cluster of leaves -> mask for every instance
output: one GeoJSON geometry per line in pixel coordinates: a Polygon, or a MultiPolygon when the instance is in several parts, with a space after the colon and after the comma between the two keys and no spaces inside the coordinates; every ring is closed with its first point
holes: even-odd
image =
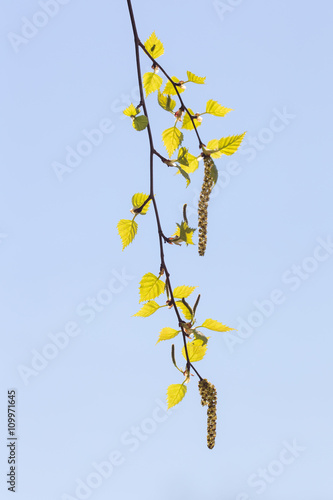
{"type": "MultiPolygon", "coordinates": [[[[195,362],[202,360],[206,354],[209,338],[198,329],[202,328],[218,332],[225,332],[233,330],[233,329],[215,320],[208,318],[200,325],[196,327],[196,312],[200,299],[200,295],[198,295],[192,307],[186,299],[192,294],[197,287],[183,285],[174,288],[173,293],[174,303],[183,319],[180,322],[180,327],[182,327],[188,340],[186,346],[188,357],[186,356],[185,345],[182,349],[182,354],[186,361],[195,362]]],[[[164,273],[161,271],[158,276],[149,272],[142,277],[139,290],[140,298],[139,303],[144,302],[142,308],[133,316],[142,317],[148,317],[160,309],[165,307],[172,308],[173,304],[171,300],[167,282],[161,279],[164,273]],[[165,293],[164,303],[160,305],[154,299],[160,296],[165,293]]],[[[169,408],[179,403],[185,395],[186,391],[186,384],[190,381],[188,369],[184,368],[179,368],[175,360],[174,349],[174,344],[172,347],[172,360],[175,366],[185,377],[184,381],[180,384],[173,384],[169,386],[167,392],[168,406],[169,408]]],[[[169,327],[163,327],[160,332],[157,343],[177,337],[182,332],[181,328],[177,329],[169,327]]]]}
{"type": "Polygon", "coordinates": [[[171,344],[171,356],[173,364],[183,377],[183,382],[169,385],[167,392],[168,409],[174,406],[184,398],[193,370],[199,378],[199,391],[204,405],[208,405],[208,447],[212,448],[215,444],[216,424],[216,390],[214,386],[202,378],[193,364],[203,359],[206,354],[210,337],[205,334],[207,330],[218,332],[227,332],[233,329],[211,318],[206,319],[198,326],[196,316],[200,295],[192,300],[191,295],[197,287],[182,285],[172,288],[164,256],[163,243],[194,245],[193,236],[196,229],[189,226],[186,214],[186,203],[183,212],[183,219],[176,227],[175,234],[166,237],[162,230],[153,185],[153,159],[155,154],[167,167],[175,167],[185,179],[187,187],[191,181],[190,176],[199,166],[199,160],[203,158],[205,166],[204,194],[201,198],[199,214],[199,242],[206,238],[207,210],[209,195],[218,178],[218,171],[213,160],[224,154],[231,155],[236,152],[242,141],[245,133],[211,140],[206,144],[201,141],[197,128],[201,126],[204,114],[223,117],[232,110],[223,106],[216,101],[209,99],[203,112],[195,112],[186,106],[181,95],[186,89],[186,84],[204,84],[206,79],[187,70],[187,80],[182,80],[175,76],[170,77],[156,61],[164,52],[163,44],[153,32],[143,45],[138,36],[131,1],[127,0],[135,41],[138,76],[141,72],[139,53],[140,47],[153,63],[151,71],[139,76],[140,101],[136,107],[133,103],[124,110],[124,114],[131,118],[134,129],[140,132],[147,127],[150,145],[150,194],[135,193],[132,198],[132,219],[121,219],[117,226],[124,250],[133,240],[139,227],[135,217],[147,214],[151,202],[153,202],[159,237],[161,261],[159,274],[148,272],[141,278],[139,290],[141,309],[133,316],[145,318],[166,307],[175,311],[177,322],[177,328],[165,327],[161,329],[156,343],[171,340],[181,335],[183,342],[182,355],[185,360],[185,366],[178,366],[175,354],[175,345],[171,344]],[[171,125],[162,132],[162,139],[168,155],[167,159],[155,150],[145,100],[156,91],[158,105],[173,117],[171,125]],[[184,138],[183,130],[193,130],[198,138],[200,154],[193,154],[183,144],[184,138]],[[163,78],[158,74],[160,69],[167,80],[163,88],[163,78]],[[178,107],[175,99],[179,100],[178,107]]]}
{"type": "MultiPolygon", "coordinates": [[[[162,43],[153,32],[144,44],[145,50],[153,59],[152,72],[145,72],[142,81],[146,98],[157,91],[157,102],[164,110],[173,116],[173,125],[162,132],[162,139],[168,155],[163,161],[170,166],[176,167],[186,180],[188,186],[190,182],[190,174],[197,170],[202,155],[210,155],[214,158],[219,158],[222,154],[231,155],[237,151],[246,133],[210,140],[207,145],[199,144],[203,152],[198,155],[192,155],[186,147],[181,147],[184,140],[184,136],[181,130],[195,130],[201,125],[203,115],[207,114],[218,117],[223,117],[232,110],[211,99],[207,101],[205,111],[194,113],[191,108],[185,108],[181,100],[180,106],[176,111],[176,101],[170,96],[178,96],[186,90],[186,84],[204,84],[206,77],[200,77],[187,70],[187,80],[180,80],[176,75],[168,79],[162,91],[163,79],[158,73],[159,69],[156,59],[164,53],[164,48],[162,43]],[[171,158],[177,150],[177,157],[171,158]]],[[[147,127],[148,119],[143,115],[139,115],[140,110],[132,104],[124,110],[124,114],[132,118],[133,127],[140,131],[147,127]]]]}

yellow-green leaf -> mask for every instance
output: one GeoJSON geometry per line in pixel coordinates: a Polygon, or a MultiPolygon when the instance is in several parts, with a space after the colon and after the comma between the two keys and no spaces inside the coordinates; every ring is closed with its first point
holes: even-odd
{"type": "Polygon", "coordinates": [[[227,155],[231,155],[235,153],[239,147],[246,133],[245,131],[243,134],[239,135],[229,136],[225,138],[221,138],[219,141],[219,149],[222,153],[227,155]]]}
{"type": "Polygon", "coordinates": [[[177,336],[180,332],[180,330],[176,330],[168,327],[161,329],[160,334],[157,343],[164,340],[168,340],[173,338],[177,336]]]}
{"type": "Polygon", "coordinates": [[[185,385],[181,384],[173,384],[168,387],[167,391],[167,395],[168,409],[178,404],[184,397],[188,388],[185,385]]]}
{"type": "Polygon", "coordinates": [[[233,109],[224,107],[218,103],[219,102],[213,100],[209,100],[206,105],[206,113],[208,113],[212,115],[221,117],[225,116],[228,112],[233,111],[231,110],[233,109]]]}
{"type": "MultiPolygon", "coordinates": [[[[191,119],[188,113],[185,113],[183,120],[182,130],[183,129],[191,130],[195,128],[194,127],[191,119]]],[[[194,122],[196,127],[199,127],[201,124],[201,122],[196,118],[194,118],[194,122]]],[[[188,109],[189,112],[193,117],[194,115],[193,111],[189,108],[188,109]]]]}
{"type": "Polygon", "coordinates": [[[180,308],[184,316],[187,320],[191,320],[192,318],[192,316],[188,308],[186,307],[184,303],[180,301],[176,301],[176,306],[180,308]]]}
{"type": "Polygon", "coordinates": [[[139,291],[140,295],[140,302],[145,301],[156,298],[164,292],[165,287],[165,283],[152,273],[146,273],[142,278],[140,282],[140,287],[139,291]]]}
{"type": "Polygon", "coordinates": [[[208,142],[206,147],[206,151],[210,152],[212,158],[219,158],[222,154],[231,155],[235,153],[239,147],[244,137],[246,132],[242,133],[244,134],[238,135],[230,136],[223,138],[219,140],[214,139],[208,142]]]}
{"type": "Polygon", "coordinates": [[[192,287],[188,286],[178,286],[180,287],[176,287],[173,291],[173,294],[175,298],[180,298],[178,299],[186,298],[195,290],[196,286],[192,287]]]}
{"type": "Polygon", "coordinates": [[[188,173],[192,173],[198,168],[199,164],[198,158],[190,153],[187,154],[188,166],[183,166],[183,169],[188,173]]]}
{"type": "Polygon", "coordinates": [[[157,37],[155,33],[154,31],[146,41],[144,45],[146,49],[154,59],[160,56],[164,53],[164,48],[162,43],[157,37]]]}
{"type": "MultiPolygon", "coordinates": [[[[140,208],[147,199],[148,197],[149,196],[143,193],[137,193],[133,195],[132,200],[132,205],[134,209],[136,209],[140,208]]],[[[150,199],[150,201],[146,203],[146,204],[143,208],[140,213],[141,215],[145,215],[148,211],[151,201],[150,199]]]]}
{"type": "Polygon", "coordinates": [[[210,319],[206,319],[202,325],[200,326],[211,330],[221,332],[225,332],[230,331],[235,329],[226,326],[219,322],[215,320],[210,319]]]}
{"type": "Polygon", "coordinates": [[[125,115],[130,117],[135,116],[140,112],[135,106],[131,103],[129,107],[126,108],[123,112],[125,115]]]}
{"type": "Polygon", "coordinates": [[[170,158],[174,152],[181,144],[183,140],[183,135],[181,131],[175,126],[170,128],[163,131],[162,136],[163,141],[169,155],[170,158]]]}
{"type": "MultiPolygon", "coordinates": [[[[207,349],[207,344],[204,344],[203,340],[199,339],[196,339],[191,342],[187,343],[187,349],[189,357],[190,362],[194,362],[202,360],[206,353],[207,349]]],[[[186,360],[186,356],[185,347],[182,348],[182,354],[186,360]]]]}
{"type": "Polygon", "coordinates": [[[146,97],[151,93],[157,90],[161,87],[163,81],[161,77],[155,73],[153,72],[148,72],[143,75],[143,83],[146,93],[146,97]]]}
{"type": "Polygon", "coordinates": [[[142,131],[143,130],[147,127],[148,123],[148,119],[145,115],[141,115],[136,117],[135,117],[132,122],[133,127],[138,131],[142,131]]]}
{"type": "MultiPolygon", "coordinates": [[[[177,95],[177,93],[173,85],[170,81],[168,81],[162,93],[164,94],[173,95],[177,95]]],[[[177,89],[179,94],[183,92],[185,89],[180,86],[177,86],[177,89]]],[[[178,83],[180,80],[176,77],[174,76],[171,78],[173,82],[178,83]]]]}
{"type": "Polygon", "coordinates": [[[151,315],[158,310],[161,306],[160,306],[153,300],[150,301],[143,305],[143,307],[135,314],[132,316],[143,317],[147,317],[151,315]]]}
{"type": "Polygon", "coordinates": [[[171,95],[165,95],[158,91],[158,102],[161,107],[165,110],[171,112],[173,112],[174,107],[176,106],[176,102],[169,96],[171,95]]]}
{"type": "Polygon", "coordinates": [[[181,238],[181,240],[185,242],[187,246],[189,244],[194,244],[192,239],[195,229],[189,227],[186,222],[183,221],[179,226],[177,223],[177,227],[176,231],[173,236],[177,236],[181,238]]]}
{"type": "Polygon", "coordinates": [[[187,74],[188,80],[194,83],[200,84],[204,84],[205,82],[206,77],[199,77],[189,71],[187,71],[187,74]]]}
{"type": "Polygon", "coordinates": [[[123,245],[123,249],[130,244],[133,240],[137,232],[138,226],[138,225],[135,220],[127,220],[123,219],[118,222],[117,227],[119,235],[121,238],[123,245]]]}

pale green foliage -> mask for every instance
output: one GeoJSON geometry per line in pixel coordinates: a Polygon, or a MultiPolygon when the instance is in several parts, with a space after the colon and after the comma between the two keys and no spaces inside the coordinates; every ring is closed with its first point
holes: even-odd
{"type": "Polygon", "coordinates": [[[150,93],[154,92],[160,88],[163,82],[162,78],[160,76],[153,72],[148,72],[143,75],[143,82],[144,88],[146,92],[146,98],[150,93]]]}
{"type": "Polygon", "coordinates": [[[182,312],[184,316],[187,320],[191,320],[193,317],[189,310],[182,301],[176,301],[176,304],[179,309],[181,309],[182,312]]]}
{"type": "MultiPolygon", "coordinates": [[[[169,81],[168,81],[162,93],[164,94],[173,95],[177,95],[177,93],[175,89],[173,84],[169,81]]],[[[178,84],[177,89],[179,94],[181,94],[186,89],[181,88],[180,84],[179,86],[178,84]]],[[[176,77],[174,76],[170,78],[172,79],[172,81],[176,83],[179,83],[180,80],[176,77]]]]}
{"type": "Polygon", "coordinates": [[[127,220],[123,219],[118,222],[117,228],[123,244],[123,249],[129,245],[133,240],[137,232],[138,226],[138,225],[135,220],[127,220]]]}
{"type": "MultiPolygon", "coordinates": [[[[134,209],[139,209],[144,203],[147,199],[148,197],[149,196],[143,193],[136,193],[132,198],[132,205],[134,209]]],[[[148,211],[151,201],[150,199],[142,209],[140,213],[141,215],[145,215],[148,211]]]]}
{"type": "Polygon", "coordinates": [[[196,229],[189,227],[187,223],[183,221],[180,225],[177,222],[177,227],[176,231],[174,235],[178,236],[180,240],[186,243],[186,245],[192,244],[193,246],[193,238],[192,240],[193,235],[196,230],[196,229]]]}
{"type": "Polygon", "coordinates": [[[165,95],[158,91],[158,102],[159,104],[163,109],[172,113],[176,105],[176,102],[169,96],[171,95],[165,95]]]}
{"type": "Polygon", "coordinates": [[[173,384],[168,387],[167,391],[167,395],[168,409],[178,404],[184,397],[186,393],[187,389],[187,387],[183,384],[173,384]]]}
{"type": "MultiPolygon", "coordinates": [[[[207,349],[207,343],[204,344],[203,340],[199,339],[199,338],[187,343],[187,349],[190,361],[192,362],[196,362],[202,360],[206,353],[207,349]]],[[[186,359],[185,347],[182,348],[182,353],[185,359],[186,359]]]]}
{"type": "Polygon", "coordinates": [[[224,116],[232,110],[231,108],[227,108],[220,105],[217,101],[211,100],[209,100],[206,105],[206,113],[208,113],[212,115],[222,117],[224,116]]]}
{"type": "Polygon", "coordinates": [[[147,317],[151,315],[158,310],[161,306],[160,306],[153,300],[151,300],[143,305],[143,307],[135,314],[133,316],[143,317],[147,317]]]}
{"type": "Polygon", "coordinates": [[[139,110],[131,103],[123,112],[126,116],[130,117],[135,116],[138,114],[139,114],[140,110],[139,110]]]}
{"type": "MultiPolygon", "coordinates": [[[[192,121],[188,113],[186,113],[183,119],[183,122],[182,129],[193,130],[194,128],[192,121]]],[[[196,118],[194,118],[194,122],[196,127],[200,126],[201,124],[201,122],[196,118]]],[[[194,115],[193,111],[189,108],[188,109],[189,112],[193,117],[194,115]]]]}
{"type": "Polygon", "coordinates": [[[204,327],[211,330],[221,332],[225,332],[230,331],[235,329],[226,326],[219,322],[215,320],[210,319],[206,319],[202,325],[199,327],[204,327]]]}
{"type": "Polygon", "coordinates": [[[150,54],[150,55],[156,59],[164,53],[164,48],[162,43],[157,37],[154,31],[146,41],[144,45],[146,49],[150,54]]]}
{"type": "Polygon", "coordinates": [[[147,127],[148,123],[148,120],[146,116],[145,115],[142,115],[135,117],[132,122],[133,127],[138,131],[142,131],[143,130],[147,127]]]}
{"type": "Polygon", "coordinates": [[[181,286],[174,288],[173,293],[174,297],[179,299],[186,298],[191,294],[193,293],[193,291],[198,287],[194,286],[190,287],[191,286],[187,286],[183,285],[185,286],[181,286]]]}
{"type": "Polygon", "coordinates": [[[189,71],[187,71],[188,82],[189,81],[198,84],[204,84],[205,82],[206,77],[199,77],[189,71]]]}
{"type": "Polygon", "coordinates": [[[183,135],[181,131],[175,126],[165,130],[162,134],[162,139],[170,158],[171,156],[174,152],[181,144],[183,140],[183,135]]]}
{"type": "Polygon", "coordinates": [[[213,158],[217,158],[224,154],[229,156],[235,153],[239,147],[245,135],[245,131],[243,134],[239,135],[230,136],[223,138],[219,140],[214,139],[208,142],[206,149],[205,147],[205,153],[210,154],[213,158]]]}
{"type": "Polygon", "coordinates": [[[140,282],[140,302],[145,301],[156,298],[164,292],[165,287],[165,283],[152,273],[146,273],[142,278],[140,282]]]}
{"type": "Polygon", "coordinates": [[[176,330],[172,328],[166,327],[160,331],[160,334],[157,343],[164,340],[169,340],[175,337],[179,334],[181,330],[176,330]]]}
{"type": "Polygon", "coordinates": [[[147,127],[148,123],[148,118],[144,115],[136,116],[140,113],[140,109],[137,108],[132,104],[126,108],[123,112],[124,114],[132,119],[132,124],[134,128],[138,131],[142,131],[143,130],[147,127]]]}
{"type": "MultiPolygon", "coordinates": [[[[190,175],[199,168],[199,159],[204,159],[205,176],[210,192],[218,178],[218,171],[212,159],[234,154],[240,146],[246,133],[210,140],[205,147],[197,131],[201,152],[196,156],[190,153],[187,147],[182,146],[184,135],[178,128],[193,131],[202,125],[202,115],[208,114],[222,118],[233,109],[220,105],[217,101],[207,100],[205,112],[195,113],[188,107],[178,95],[184,92],[186,82],[204,85],[206,78],[187,71],[187,81],[180,80],[173,75],[172,81],[167,80],[161,93],[163,78],[157,74],[159,64],[154,61],[165,52],[162,43],[153,32],[144,44],[145,49],[153,59],[153,72],[147,72],[141,77],[146,97],[157,90],[157,101],[160,107],[172,115],[169,119],[169,126],[162,133],[162,139],[168,154],[169,160],[152,148],[150,154],[159,156],[163,163],[175,168],[186,180],[187,187],[191,180],[190,175]],[[178,99],[179,107],[175,113],[178,99]],[[176,152],[174,160],[170,158],[176,152]],[[170,96],[176,96],[175,100],[170,96]]],[[[156,343],[173,339],[181,333],[187,349],[188,359],[184,345],[181,351],[186,361],[186,370],[177,366],[175,356],[175,346],[172,345],[171,354],[172,362],[185,378],[182,384],[170,384],[167,390],[168,409],[174,406],[184,398],[187,390],[186,384],[190,381],[192,364],[203,359],[207,351],[209,337],[205,336],[198,328],[204,328],[218,332],[227,332],[234,329],[212,319],[206,319],[202,325],[196,326],[196,314],[200,295],[192,302],[191,294],[197,287],[184,285],[178,286],[172,290],[162,250],[161,253],[160,275],[148,272],[141,278],[139,290],[139,302],[145,302],[134,317],[147,317],[153,314],[159,309],[167,307],[172,310],[176,305],[179,330],[167,327],[161,329],[156,343]],[[159,305],[154,299],[163,296],[163,305],[159,305]]],[[[132,196],[132,212],[134,216],[132,220],[120,220],[117,227],[124,248],[132,242],[138,230],[138,223],[134,220],[139,214],[145,215],[149,209],[151,194],[137,193],[132,196]]],[[[163,243],[194,245],[193,236],[196,229],[189,226],[186,214],[186,204],[184,204],[182,223],[177,223],[176,232],[171,236],[166,236],[159,227],[160,246],[163,243]]],[[[140,101],[137,108],[131,103],[124,111],[125,115],[131,118],[133,126],[138,132],[150,127],[147,116],[141,114],[141,107],[146,110],[145,104],[140,101]]],[[[200,377],[200,393],[205,404],[208,397],[212,407],[216,402],[216,391],[213,385],[200,377]]],[[[211,436],[215,431],[216,414],[210,416],[211,436]]],[[[158,221],[157,205],[154,198],[155,215],[158,221]]],[[[140,41],[136,48],[143,47],[140,41]]],[[[210,439],[210,448],[214,445],[210,439]]],[[[207,216],[204,222],[207,227],[207,216]]],[[[205,206],[207,211],[208,200],[205,206]]]]}

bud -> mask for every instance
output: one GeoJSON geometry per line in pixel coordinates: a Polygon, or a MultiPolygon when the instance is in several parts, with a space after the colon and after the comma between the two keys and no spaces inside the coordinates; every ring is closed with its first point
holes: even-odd
{"type": "Polygon", "coordinates": [[[154,62],[152,66],[150,67],[153,69],[155,74],[157,74],[159,71],[159,66],[154,62]]]}

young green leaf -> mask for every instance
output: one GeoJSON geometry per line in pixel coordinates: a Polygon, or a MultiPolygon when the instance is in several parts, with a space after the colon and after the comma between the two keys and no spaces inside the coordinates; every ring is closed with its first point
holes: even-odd
{"type": "Polygon", "coordinates": [[[168,153],[170,158],[173,153],[181,144],[183,140],[183,135],[181,131],[176,127],[175,126],[170,128],[163,131],[162,136],[163,141],[168,153]]]}
{"type": "MultiPolygon", "coordinates": [[[[137,209],[141,207],[147,199],[148,197],[149,196],[143,193],[137,193],[133,195],[132,200],[132,205],[134,209],[137,209]]],[[[151,201],[150,199],[139,213],[142,215],[145,215],[148,211],[151,201]]]]}
{"type": "Polygon", "coordinates": [[[178,308],[180,308],[184,316],[187,320],[191,320],[192,318],[192,316],[189,310],[182,301],[176,301],[176,304],[178,308]]]}
{"type": "MultiPolygon", "coordinates": [[[[203,340],[199,339],[196,339],[191,342],[187,343],[187,349],[189,357],[190,362],[196,362],[202,360],[206,353],[207,349],[207,344],[203,344],[203,340]]],[[[186,356],[185,347],[182,348],[182,354],[186,360],[186,356]]]]}
{"type": "Polygon", "coordinates": [[[168,387],[167,391],[167,395],[168,409],[178,404],[184,397],[188,388],[185,385],[181,384],[173,384],[168,387]]]}
{"type": "Polygon", "coordinates": [[[225,116],[228,112],[232,111],[232,109],[221,106],[218,102],[213,100],[209,100],[206,105],[206,113],[208,113],[212,115],[221,117],[225,116]]]}
{"type": "Polygon", "coordinates": [[[180,332],[182,330],[176,330],[172,328],[166,327],[161,330],[160,333],[157,343],[164,340],[168,340],[173,338],[177,336],[180,332]]]}
{"type": "Polygon", "coordinates": [[[151,72],[148,72],[143,75],[143,83],[146,93],[146,97],[151,93],[159,89],[162,85],[163,81],[161,77],[155,73],[151,72]]]}
{"type": "Polygon", "coordinates": [[[219,140],[214,139],[208,142],[206,148],[205,146],[205,151],[209,153],[212,158],[219,158],[222,154],[231,155],[235,153],[240,145],[245,135],[245,131],[244,133],[240,135],[230,136],[223,138],[219,140]]]}
{"type": "Polygon", "coordinates": [[[202,345],[204,345],[208,343],[209,338],[205,336],[200,332],[196,329],[191,329],[191,333],[194,335],[195,339],[196,339],[202,342],[202,345]]]}
{"type": "Polygon", "coordinates": [[[132,316],[141,317],[147,317],[151,315],[158,310],[161,306],[160,306],[153,300],[151,300],[143,305],[143,307],[135,314],[132,316]]]}
{"type": "Polygon", "coordinates": [[[164,53],[164,48],[162,43],[157,37],[155,33],[154,31],[146,41],[144,45],[146,49],[152,57],[156,59],[164,53]]]}
{"type": "Polygon", "coordinates": [[[216,166],[214,162],[213,161],[210,172],[210,176],[211,176],[214,182],[214,186],[216,184],[218,177],[218,171],[216,166]]]}
{"type": "Polygon", "coordinates": [[[186,222],[185,223],[184,221],[180,224],[177,223],[177,227],[176,231],[173,236],[177,236],[188,245],[189,244],[194,244],[192,239],[194,232],[196,229],[189,227],[186,222]]]}
{"type": "Polygon", "coordinates": [[[189,71],[187,71],[187,74],[188,80],[194,83],[199,84],[204,84],[205,82],[206,77],[199,77],[189,71]]]}
{"type": "Polygon", "coordinates": [[[178,299],[186,298],[195,290],[196,286],[192,287],[188,286],[178,286],[180,287],[176,287],[173,291],[174,298],[180,298],[178,299]]]}
{"type": "Polygon", "coordinates": [[[132,103],[130,106],[126,108],[123,112],[126,116],[130,117],[135,116],[140,112],[132,103]]]}
{"type": "Polygon", "coordinates": [[[202,325],[200,326],[211,330],[221,332],[225,332],[230,331],[235,329],[226,326],[219,322],[215,320],[210,319],[206,319],[202,325]]]}
{"type": "Polygon", "coordinates": [[[140,282],[140,287],[139,291],[140,295],[140,302],[145,301],[156,298],[164,292],[165,288],[165,283],[152,273],[146,273],[142,278],[140,282]]]}
{"type": "Polygon", "coordinates": [[[148,119],[145,115],[141,115],[136,117],[135,117],[132,122],[133,127],[138,131],[142,131],[143,130],[147,127],[148,123],[148,119]]]}
{"type": "Polygon", "coordinates": [[[117,227],[119,235],[122,241],[123,246],[122,250],[124,250],[133,240],[137,232],[138,226],[138,225],[135,220],[127,220],[123,219],[118,222],[117,227]]]}
{"type": "Polygon", "coordinates": [[[189,164],[187,157],[188,153],[188,149],[185,147],[181,147],[178,152],[178,155],[177,160],[180,164],[184,166],[188,166],[189,164]]]}
{"type": "MultiPolygon", "coordinates": [[[[183,120],[183,122],[182,129],[193,130],[194,128],[192,121],[188,113],[185,113],[183,120]]],[[[200,121],[196,118],[194,118],[194,122],[196,127],[198,127],[201,125],[201,121],[200,121]]],[[[193,117],[194,115],[193,111],[189,108],[188,109],[189,112],[193,117]]]]}
{"type": "Polygon", "coordinates": [[[158,91],[158,102],[161,107],[165,110],[171,112],[173,112],[175,105],[176,107],[176,102],[169,96],[171,95],[165,95],[158,91]]]}
{"type": "MultiPolygon", "coordinates": [[[[177,95],[177,93],[173,85],[170,81],[168,81],[162,93],[164,94],[173,95],[177,95]]],[[[178,88],[177,89],[180,95],[185,89],[183,87],[182,89],[180,85],[176,87],[178,88]]],[[[180,80],[176,77],[174,76],[171,78],[173,82],[178,83],[180,80]]]]}
{"type": "Polygon", "coordinates": [[[178,174],[179,173],[185,178],[187,183],[186,186],[187,188],[191,181],[190,178],[188,174],[182,167],[178,166],[177,165],[178,170],[178,174]]]}
{"type": "Polygon", "coordinates": [[[219,141],[219,148],[222,153],[229,156],[235,153],[239,147],[246,133],[245,131],[243,134],[239,135],[229,136],[225,138],[221,138],[219,141]]]}

